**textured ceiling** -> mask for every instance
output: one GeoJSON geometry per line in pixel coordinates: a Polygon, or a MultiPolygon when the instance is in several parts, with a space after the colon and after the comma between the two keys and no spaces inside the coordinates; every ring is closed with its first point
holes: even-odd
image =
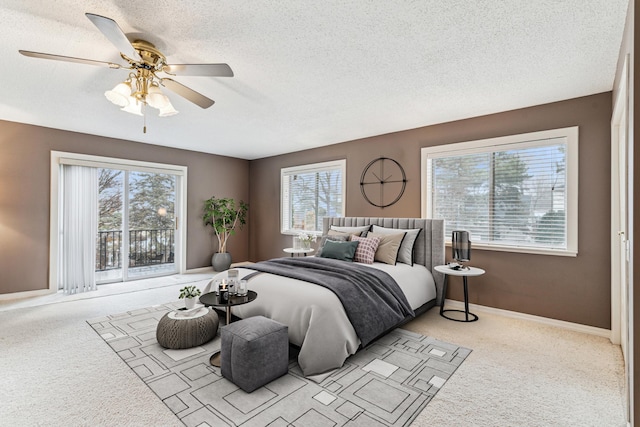
{"type": "Polygon", "coordinates": [[[253,159],[407,129],[583,96],[611,90],[622,36],[628,0],[437,0],[321,1],[253,1],[3,0],[0,6],[2,70],[0,74],[0,119],[248,159],[253,159]],[[19,49],[106,61],[119,61],[119,52],[85,16],[85,11],[113,18],[129,37],[151,40],[167,57],[169,63],[229,63],[235,74],[234,78],[174,77],[178,81],[215,100],[216,104],[206,110],[166,91],[180,114],[162,119],[149,109],[146,134],[142,134],[143,118],[122,112],[102,95],[127,76],[127,72],[87,65],[30,58],[18,54],[19,49]]]}

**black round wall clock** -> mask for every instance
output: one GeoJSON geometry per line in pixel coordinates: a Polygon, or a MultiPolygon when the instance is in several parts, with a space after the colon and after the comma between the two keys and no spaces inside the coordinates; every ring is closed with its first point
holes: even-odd
{"type": "Polygon", "coordinates": [[[406,176],[404,170],[400,164],[393,159],[386,157],[381,157],[371,161],[363,170],[360,181],[360,188],[363,196],[367,202],[374,206],[383,208],[395,204],[403,195],[406,185],[406,176]]]}

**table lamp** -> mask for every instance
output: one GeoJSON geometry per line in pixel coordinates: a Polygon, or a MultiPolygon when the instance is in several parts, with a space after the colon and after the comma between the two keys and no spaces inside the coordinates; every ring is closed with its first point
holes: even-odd
{"type": "Polygon", "coordinates": [[[471,247],[471,243],[469,239],[469,232],[461,230],[452,231],[452,239],[451,243],[452,247],[452,258],[458,263],[450,267],[458,270],[470,268],[462,263],[470,261],[471,247]]]}

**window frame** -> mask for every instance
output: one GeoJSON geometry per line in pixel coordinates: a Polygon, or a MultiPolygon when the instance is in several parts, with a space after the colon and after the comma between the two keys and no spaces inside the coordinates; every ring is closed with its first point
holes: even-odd
{"type": "MultiPolygon", "coordinates": [[[[431,161],[436,158],[500,151],[503,145],[505,150],[512,148],[528,148],[546,145],[542,141],[554,138],[566,138],[566,219],[567,245],[566,249],[545,248],[494,243],[473,243],[473,249],[562,256],[578,256],[578,154],[579,130],[578,126],[569,127],[493,138],[426,147],[421,148],[421,208],[422,218],[432,219],[432,191],[430,179],[431,161]]],[[[446,245],[450,245],[451,236],[445,236],[446,245]]]]}
{"type": "MultiPolygon", "coordinates": [[[[285,177],[289,176],[296,173],[307,173],[320,171],[324,171],[328,169],[339,169],[342,175],[341,189],[342,203],[340,215],[344,218],[346,209],[346,158],[338,160],[316,163],[281,168],[280,179],[280,232],[284,235],[296,235],[302,231],[288,228],[285,229],[284,211],[285,207],[284,195],[285,177]]],[[[322,230],[310,231],[312,230],[306,230],[310,233],[319,236],[322,234],[322,230]]]]}

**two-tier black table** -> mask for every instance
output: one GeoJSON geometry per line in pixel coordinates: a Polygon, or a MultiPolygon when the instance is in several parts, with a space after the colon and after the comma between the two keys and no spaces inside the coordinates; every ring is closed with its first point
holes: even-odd
{"type": "Polygon", "coordinates": [[[222,300],[219,295],[214,292],[210,292],[200,296],[200,303],[206,306],[223,307],[226,309],[226,324],[231,323],[231,307],[248,303],[256,299],[258,294],[254,291],[249,290],[246,296],[241,296],[235,295],[230,297],[225,300],[222,300]]]}

